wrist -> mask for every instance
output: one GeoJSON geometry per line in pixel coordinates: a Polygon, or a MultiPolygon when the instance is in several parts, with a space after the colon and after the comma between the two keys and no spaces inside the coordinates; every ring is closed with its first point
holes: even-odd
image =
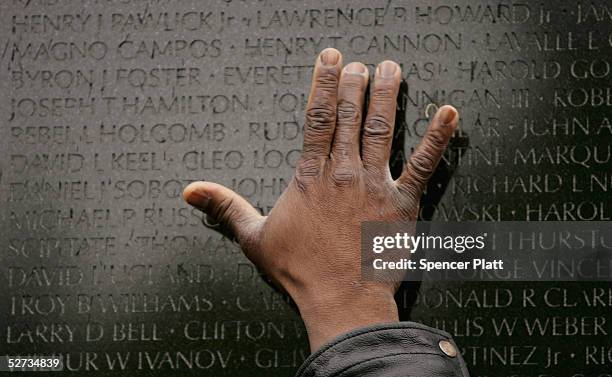
{"type": "Polygon", "coordinates": [[[329,341],[340,335],[355,329],[376,324],[399,322],[397,307],[392,290],[380,288],[366,288],[360,287],[360,289],[339,289],[335,292],[328,290],[312,295],[298,295],[295,300],[308,333],[311,351],[313,352],[329,341]]]}

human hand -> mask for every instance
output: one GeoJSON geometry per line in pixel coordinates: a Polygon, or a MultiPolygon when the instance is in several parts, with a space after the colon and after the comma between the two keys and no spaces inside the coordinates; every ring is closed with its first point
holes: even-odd
{"type": "Polygon", "coordinates": [[[399,321],[394,297],[398,283],[365,281],[361,279],[360,231],[362,221],[378,221],[417,220],[419,200],[428,180],[438,163],[457,125],[457,111],[449,105],[439,109],[421,142],[408,161],[401,176],[395,182],[391,177],[389,166],[398,92],[401,79],[400,67],[392,61],[384,61],[376,69],[367,115],[363,121],[363,106],[369,75],[366,67],[360,63],[351,63],[343,68],[341,53],[331,48],[323,51],[316,62],[306,114],[302,155],[292,180],[268,216],[263,216],[241,196],[226,187],[211,182],[194,182],[184,190],[185,200],[209,215],[234,234],[247,257],[270,277],[274,283],[287,292],[296,303],[307,328],[311,349],[316,350],[325,342],[352,329],[372,324],[399,321]]]}

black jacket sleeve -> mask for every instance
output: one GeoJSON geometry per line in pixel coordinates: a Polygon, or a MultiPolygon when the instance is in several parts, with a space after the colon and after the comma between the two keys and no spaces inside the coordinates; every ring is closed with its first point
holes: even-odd
{"type": "Polygon", "coordinates": [[[407,322],[377,325],[358,329],[340,336],[313,353],[304,363],[298,371],[296,377],[402,377],[406,376],[415,377],[461,376],[468,377],[469,373],[456,345],[448,333],[417,323],[407,322]]]}

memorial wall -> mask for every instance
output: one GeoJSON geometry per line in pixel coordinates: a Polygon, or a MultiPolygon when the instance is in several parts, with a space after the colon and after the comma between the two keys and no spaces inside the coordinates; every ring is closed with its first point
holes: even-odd
{"type": "MultiPolygon", "coordinates": [[[[423,199],[421,218],[443,221],[606,221],[612,218],[612,3],[605,1],[353,1],[5,0],[0,3],[0,249],[0,354],[62,354],[66,370],[94,376],[292,376],[309,353],[306,332],[289,299],[273,290],[232,241],[203,225],[201,213],[182,202],[181,191],[191,181],[206,180],[228,185],[266,214],[289,182],[300,153],[311,72],[317,53],[328,46],[342,51],[345,62],[362,61],[372,72],[379,61],[390,59],[400,63],[404,80],[400,94],[392,166],[397,168],[416,145],[428,124],[428,107],[450,103],[460,111],[460,127],[423,199]]],[[[396,296],[403,316],[447,331],[455,337],[473,376],[611,377],[612,373],[612,285],[608,283],[406,283],[396,296]]]]}

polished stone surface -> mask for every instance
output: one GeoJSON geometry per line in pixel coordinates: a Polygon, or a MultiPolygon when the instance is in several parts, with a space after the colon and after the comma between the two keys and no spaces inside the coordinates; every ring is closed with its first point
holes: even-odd
{"type": "MultiPolygon", "coordinates": [[[[3,122],[0,130],[1,272],[0,353],[63,353],[68,368],[93,375],[166,376],[290,376],[309,354],[305,329],[286,298],[274,292],[232,242],[202,225],[201,214],[182,203],[180,191],[189,182],[202,179],[221,183],[238,190],[265,214],[290,180],[301,146],[303,120],[312,64],[318,52],[327,46],[341,49],[345,62],[363,61],[372,72],[378,62],[389,58],[401,63],[405,80],[399,102],[392,170],[396,175],[427,124],[427,105],[453,104],[461,113],[460,130],[424,198],[421,217],[445,221],[558,220],[610,220],[611,212],[610,142],[612,7],[607,1],[511,2],[475,1],[354,1],[350,2],[121,0],[11,0],[0,3],[0,104],[3,122]]],[[[402,315],[452,333],[474,376],[597,376],[611,370],[611,284],[531,283],[443,283],[406,284],[398,294],[402,315]]]]}

